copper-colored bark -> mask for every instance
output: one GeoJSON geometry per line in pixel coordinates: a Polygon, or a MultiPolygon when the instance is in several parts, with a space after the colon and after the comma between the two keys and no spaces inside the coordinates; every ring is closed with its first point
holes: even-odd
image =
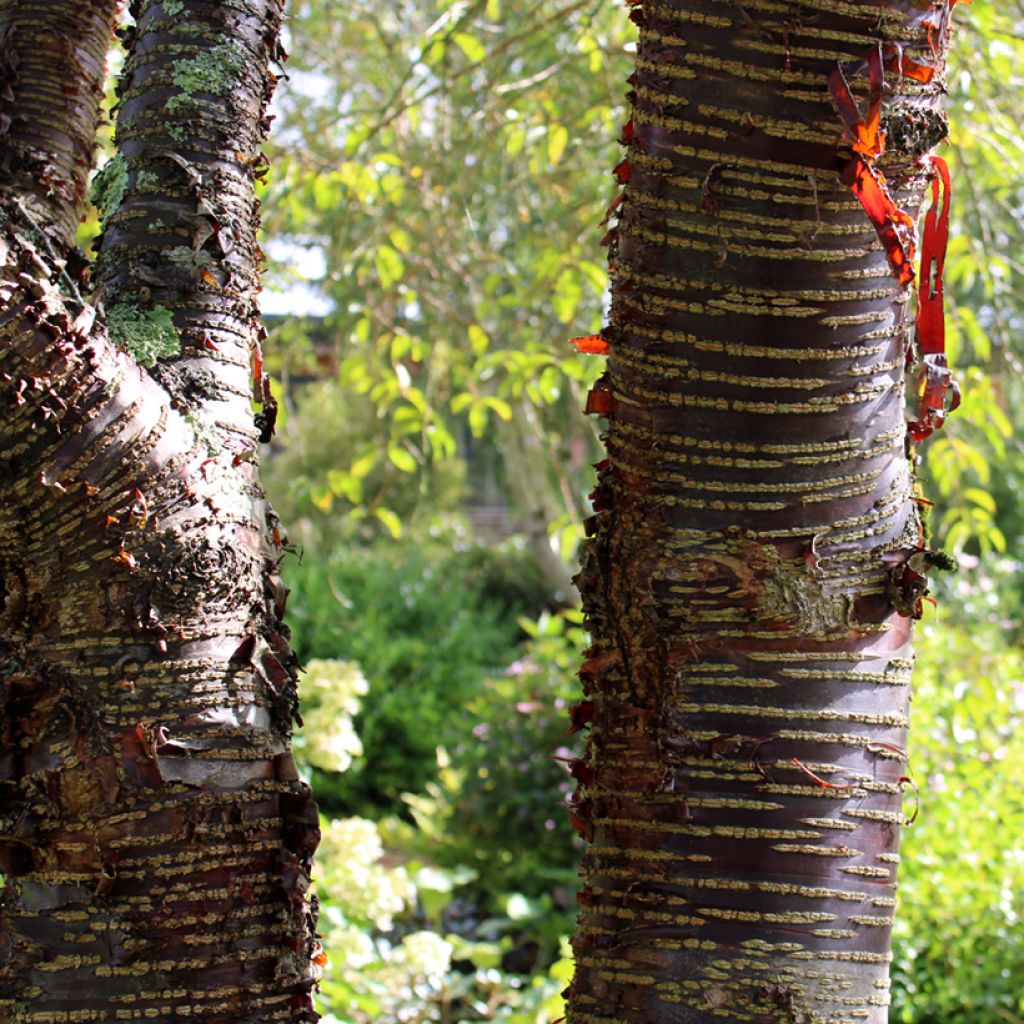
{"type": "MultiPolygon", "coordinates": [[[[255,480],[256,435],[249,408],[249,349],[256,282],[254,164],[244,152],[230,171],[216,165],[231,195],[219,230],[239,243],[228,255],[206,234],[189,249],[203,265],[232,263],[234,285],[207,291],[192,303],[240,335],[201,366],[208,401],[191,401],[180,384],[191,368],[167,361],[152,375],[109,341],[101,312],[82,301],[67,272],[69,207],[42,179],[11,167],[0,202],[0,496],[0,864],[6,880],[0,912],[0,1021],[11,1024],[132,1020],[245,1024],[311,1021],[315,912],[308,898],[310,859],[318,836],[316,808],[288,750],[295,708],[295,664],[281,620],[285,591],[276,573],[283,538],[255,480]]],[[[220,3],[220,14],[201,31],[172,33],[166,18],[145,40],[146,53],[169,45],[183,62],[218,44],[246,46],[247,64],[224,96],[206,95],[191,111],[197,137],[206,139],[206,119],[221,129],[227,102],[240,149],[257,147],[266,96],[264,72],[277,44],[279,2],[220,3]]],[[[71,2],[0,7],[8,67],[28,35],[20,22],[44,7],[65,12],[51,26],[62,52],[96,54],[108,45],[114,4],[94,4],[107,19],[73,19],[71,2]]],[[[74,116],[52,96],[63,67],[54,61],[50,77],[22,75],[13,92],[16,108],[41,112],[82,139],[95,127],[95,107],[74,116]]],[[[182,190],[170,180],[172,170],[204,161],[198,146],[162,138],[167,211],[183,211],[182,190]]],[[[144,264],[173,282],[177,267],[157,242],[152,254],[116,252],[130,270],[144,264]]],[[[118,276],[120,293],[145,311],[154,299],[139,276],[118,276]]],[[[88,165],[78,157],[62,166],[70,197],[82,195],[88,165]]],[[[186,26],[210,15],[210,3],[176,3],[186,26]]],[[[143,25],[159,23],[163,4],[137,3],[133,12],[143,25]]],[[[102,62],[88,64],[89,92],[102,85],[102,62]]],[[[13,126],[0,148],[24,153],[13,126]]]]}
{"type": "MultiPolygon", "coordinates": [[[[900,593],[903,563],[921,547],[904,417],[908,290],[896,279],[882,242],[905,227],[896,215],[877,232],[840,174],[854,159],[828,84],[840,64],[876,141],[879,116],[892,124],[938,106],[946,6],[921,2],[651,0],[633,8],[640,32],[626,160],[616,171],[626,187],[611,241],[614,285],[608,368],[593,409],[608,414],[608,460],[602,465],[580,587],[595,641],[582,676],[591,728],[573,818],[588,839],[569,1024],[735,1021],[884,1023],[903,796],[914,595],[900,593]],[[881,110],[869,95],[869,55],[881,49],[936,68],[928,83],[887,72],[881,110]]],[[[930,169],[912,153],[891,148],[880,160],[896,208],[916,214],[930,169]]]]}

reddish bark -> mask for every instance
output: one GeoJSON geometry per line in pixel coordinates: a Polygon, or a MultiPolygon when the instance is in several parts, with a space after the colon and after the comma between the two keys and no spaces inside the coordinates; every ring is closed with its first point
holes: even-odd
{"type": "Polygon", "coordinates": [[[574,980],[568,992],[570,1024],[683,1024],[709,1021],[881,1023],[887,1019],[889,953],[903,797],[911,652],[909,627],[936,559],[921,548],[904,411],[905,333],[913,221],[930,174],[909,126],[937,124],[948,8],[938,3],[721,3],[714,0],[643,1],[631,13],[640,30],[617,226],[609,232],[613,281],[608,370],[587,409],[608,416],[608,459],[601,464],[580,586],[594,641],[583,675],[590,732],[573,808],[587,839],[574,980]],[[898,56],[907,74],[883,73],[890,56],[898,56]]]}
{"type": "MultiPolygon", "coordinates": [[[[207,290],[191,274],[173,311],[185,336],[182,358],[167,358],[150,374],[109,340],[102,310],[82,301],[68,271],[76,261],[70,237],[84,193],[103,63],[116,5],[68,2],[7,4],[0,19],[13,110],[29,111],[43,130],[11,121],[0,143],[7,162],[0,228],[0,397],[7,412],[0,427],[0,859],[6,882],[0,914],[0,1020],[10,1023],[193,1019],[224,1024],[314,1021],[315,908],[308,898],[310,859],[318,837],[316,808],[289,752],[291,720],[296,713],[295,658],[289,650],[277,566],[283,538],[257,484],[252,454],[259,431],[249,413],[249,348],[254,338],[256,167],[247,157],[216,165],[221,242],[228,231],[238,245],[226,248],[205,231],[196,193],[171,182],[173,171],[220,161],[201,145],[223,129],[249,152],[260,139],[267,63],[274,56],[281,11],[277,0],[240,5],[186,2],[183,18],[197,30],[173,34],[160,2],[133,5],[143,32],[132,44],[128,75],[173,42],[179,64],[222,44],[245,48],[247,62],[221,95],[201,91],[191,109],[196,145],[150,132],[128,158],[132,184],[108,227],[103,285],[146,311],[154,302],[139,266],[179,284],[178,265],[157,239],[153,250],[117,248],[138,237],[135,159],[161,161],[166,211],[196,231],[184,241],[204,269],[231,266],[233,286],[207,290]],[[234,336],[198,367],[189,329],[194,312],[234,336]],[[194,381],[209,385],[197,399],[194,381]]],[[[126,148],[133,137],[122,115],[118,141],[126,148]]]]}

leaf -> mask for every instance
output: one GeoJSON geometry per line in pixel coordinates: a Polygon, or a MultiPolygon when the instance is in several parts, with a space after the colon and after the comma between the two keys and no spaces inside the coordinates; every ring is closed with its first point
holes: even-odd
{"type": "Polygon", "coordinates": [[[374,514],[379,521],[386,527],[392,537],[397,540],[401,538],[403,531],[403,526],[401,521],[397,514],[388,508],[380,507],[374,510],[374,514]]]}
{"type": "Polygon", "coordinates": [[[506,136],[506,153],[511,156],[516,156],[523,150],[527,137],[527,133],[525,128],[518,126],[507,129],[506,136]]]}
{"type": "Polygon", "coordinates": [[[392,245],[399,253],[406,254],[410,252],[411,248],[411,243],[410,238],[407,232],[401,228],[396,227],[390,231],[388,236],[392,245]]]}
{"type": "Polygon", "coordinates": [[[471,62],[478,63],[484,60],[486,56],[486,49],[482,42],[475,37],[463,32],[454,33],[454,41],[459,47],[471,62]]]}
{"type": "Polygon", "coordinates": [[[407,449],[397,445],[393,445],[388,448],[388,458],[400,471],[407,473],[412,473],[416,471],[417,467],[417,461],[407,449]]]}
{"type": "Polygon", "coordinates": [[[502,421],[507,422],[511,421],[512,417],[512,410],[510,405],[505,401],[499,398],[492,396],[487,396],[482,401],[483,404],[494,411],[502,421]]]}
{"type": "Polygon", "coordinates": [[[467,330],[470,343],[473,353],[478,356],[484,354],[488,349],[490,342],[489,336],[478,324],[472,324],[467,330]]]}
{"type": "Polygon", "coordinates": [[[475,438],[479,438],[483,436],[486,429],[487,419],[486,406],[482,403],[476,403],[470,408],[468,419],[470,428],[472,433],[475,438]]]}
{"type": "Polygon", "coordinates": [[[404,272],[405,264],[398,252],[389,246],[380,246],[376,251],[374,258],[374,264],[383,289],[390,289],[396,282],[400,280],[404,272]]]}
{"type": "Polygon", "coordinates": [[[547,154],[551,164],[557,164],[560,160],[566,149],[569,139],[569,134],[568,129],[563,125],[557,124],[552,126],[548,130],[547,154]]]}
{"type": "Polygon", "coordinates": [[[355,460],[352,464],[350,470],[351,475],[356,478],[361,480],[367,476],[377,464],[379,457],[379,453],[373,450],[355,460]]]}
{"type": "Polygon", "coordinates": [[[986,491],[976,487],[971,487],[964,490],[964,496],[993,515],[996,511],[996,502],[992,495],[986,491]]]}

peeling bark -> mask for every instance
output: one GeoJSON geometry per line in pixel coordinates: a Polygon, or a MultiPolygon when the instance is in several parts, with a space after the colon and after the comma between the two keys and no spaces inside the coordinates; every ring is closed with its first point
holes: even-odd
{"type": "MultiPolygon", "coordinates": [[[[183,370],[173,361],[152,368],[111,344],[102,310],[82,301],[65,268],[73,255],[68,225],[83,196],[96,106],[61,108],[41,72],[13,85],[14,109],[44,112],[81,142],[62,166],[67,188],[58,190],[14,167],[24,149],[12,126],[0,148],[15,155],[0,195],[0,396],[7,411],[0,429],[0,858],[6,884],[0,904],[0,1020],[11,1024],[195,1019],[223,1024],[314,1021],[315,904],[308,898],[310,861],[318,836],[316,808],[289,751],[291,720],[296,714],[295,661],[281,620],[286,592],[276,572],[284,539],[257,483],[248,381],[256,283],[254,168],[239,157],[232,175],[217,164],[217,199],[225,194],[222,229],[238,241],[215,266],[230,265],[235,287],[190,291],[158,238],[149,253],[119,240],[113,221],[130,223],[139,180],[128,138],[118,140],[130,174],[106,230],[124,270],[100,279],[143,310],[159,305],[135,269],[163,270],[167,288],[158,295],[184,336],[183,370]],[[205,317],[232,340],[196,368],[190,325],[205,317]],[[201,369],[216,386],[198,402],[178,383],[201,369]]],[[[176,3],[186,27],[222,8],[202,32],[176,34],[178,60],[197,58],[212,45],[251,46],[243,78],[260,84],[243,102],[209,95],[190,115],[197,139],[207,139],[206,119],[250,151],[262,135],[264,69],[277,44],[279,3],[176,3]]],[[[25,39],[40,8],[54,9],[50,31],[77,54],[105,54],[115,4],[87,5],[105,17],[73,18],[65,11],[83,5],[18,3],[0,8],[5,45],[25,39]]],[[[174,138],[158,140],[168,215],[177,216],[199,200],[169,180],[206,157],[174,138]]],[[[102,84],[102,59],[88,65],[89,84],[79,95],[95,95],[102,84]]],[[[173,5],[141,4],[135,12],[143,27],[173,5]]],[[[131,44],[129,69],[145,63],[146,32],[131,44]]]]}
{"type": "Polygon", "coordinates": [[[108,309],[122,303],[168,310],[180,337],[180,357],[162,362],[156,373],[178,408],[198,413],[211,429],[211,439],[236,451],[251,448],[250,379],[255,375],[258,401],[263,399],[261,341],[265,336],[256,302],[260,253],[257,243],[258,205],[253,193],[253,181],[267,172],[266,158],[261,149],[268,125],[264,111],[278,79],[270,65],[285,59],[278,38],[284,0],[171,3],[137,0],[132,7],[137,21],[124,38],[129,55],[118,89],[117,140],[122,181],[106,218],[94,276],[96,293],[108,309]]]}
{"type": "MultiPolygon", "coordinates": [[[[884,245],[910,245],[897,214],[876,231],[841,173],[853,161],[828,81],[840,66],[876,135],[877,119],[937,122],[949,9],[929,2],[645,0],[631,14],[641,29],[624,160],[616,170],[625,190],[609,237],[614,282],[611,324],[589,350],[608,348],[608,369],[587,405],[608,418],[608,459],[602,463],[579,585],[595,643],[581,672],[585,696],[573,719],[591,728],[586,753],[577,766],[573,820],[586,839],[574,980],[568,991],[568,1024],[729,1022],[879,1024],[887,1020],[889,958],[906,775],[911,620],[921,596],[904,591],[908,560],[929,561],[915,508],[913,454],[904,415],[910,291],[896,279],[884,245]],[[935,69],[927,82],[887,70],[880,112],[868,71],[873,51],[935,69]]],[[[896,209],[916,216],[930,172],[917,151],[891,145],[880,161],[896,209]]]]}
{"type": "Polygon", "coordinates": [[[58,250],[71,247],[86,199],[85,183],[92,161],[103,93],[103,76],[116,0],[8,0],[0,5],[0,176],[7,199],[16,194],[31,212],[32,220],[53,234],[58,250]]]}

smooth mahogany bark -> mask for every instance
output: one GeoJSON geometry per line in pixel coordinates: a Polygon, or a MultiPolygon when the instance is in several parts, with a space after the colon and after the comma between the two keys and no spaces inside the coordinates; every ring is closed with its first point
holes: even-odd
{"type": "Polygon", "coordinates": [[[580,587],[593,636],[574,722],[590,729],[572,815],[589,844],[583,860],[575,978],[568,992],[568,1024],[704,1024],[710,1022],[881,1024],[886,1020],[900,829],[913,810],[906,751],[914,594],[901,593],[906,560],[923,549],[904,408],[912,291],[893,274],[903,255],[884,249],[879,235],[912,249],[905,219],[874,226],[842,174],[854,156],[828,81],[841,66],[873,140],[879,115],[891,145],[880,160],[895,209],[916,215],[932,171],[924,152],[937,138],[949,9],[927,1],[644,0],[632,10],[640,31],[624,160],[616,170],[625,187],[610,242],[613,289],[607,371],[591,397],[590,409],[608,416],[607,460],[601,464],[580,587]],[[880,110],[872,108],[871,63],[885,71],[880,110]]]}
{"type": "Polygon", "coordinates": [[[115,156],[98,181],[105,232],[92,300],[72,238],[84,198],[115,2],[0,4],[0,60],[8,118],[0,123],[0,403],[0,742],[0,1021],[9,1024],[134,1021],[254,1024],[314,1021],[311,994],[319,955],[308,873],[318,834],[316,807],[289,753],[297,667],[281,620],[287,592],[276,573],[284,539],[256,481],[256,445],[267,424],[252,421],[250,378],[262,376],[255,297],[258,286],[255,181],[282,11],[279,0],[134,3],[115,156]]]}

